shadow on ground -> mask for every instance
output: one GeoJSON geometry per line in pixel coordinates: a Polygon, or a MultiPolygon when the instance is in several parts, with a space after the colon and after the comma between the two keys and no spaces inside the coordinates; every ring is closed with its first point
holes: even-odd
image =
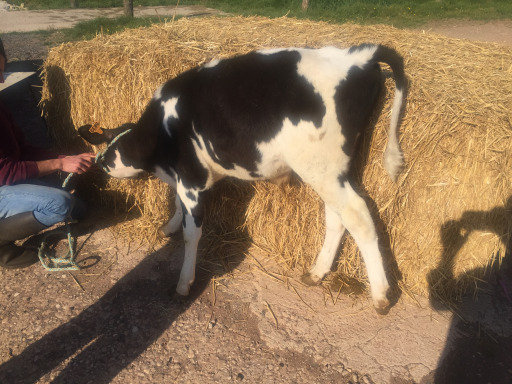
{"type": "MultiPolygon", "coordinates": [[[[219,185],[211,192],[212,198],[221,193],[223,199],[232,200],[233,212],[229,223],[205,223],[205,231],[213,241],[222,233],[233,233],[232,250],[220,246],[207,248],[209,255],[199,254],[198,271],[190,296],[186,300],[178,301],[172,299],[178,278],[181,261],[170,262],[171,247],[169,243],[144,258],[142,262],[121,279],[99,300],[78,315],[31,344],[23,351],[0,366],[0,383],[36,383],[45,375],[65,365],[52,382],[59,383],[108,383],[122,370],[144,351],[198,298],[208,285],[211,278],[225,273],[236,267],[245,253],[250,242],[247,234],[238,228],[243,223],[246,207],[253,194],[252,188],[232,188],[232,182],[228,181],[219,185]],[[218,254],[224,255],[219,260],[218,254]]],[[[17,123],[25,129],[27,135],[35,145],[48,144],[39,137],[44,134],[47,141],[46,126],[36,107],[40,99],[40,93],[34,92],[34,83],[40,84],[38,76],[34,75],[25,82],[3,92],[2,97],[9,99],[11,109],[20,110],[17,123]],[[26,119],[34,117],[39,120],[37,126],[26,119]],[[32,109],[23,113],[25,106],[32,109]]],[[[68,148],[75,151],[81,144],[70,117],[69,88],[64,72],[59,68],[50,68],[48,74],[54,80],[49,91],[58,98],[42,108],[57,108],[63,137],[73,144],[68,148]]],[[[94,205],[86,220],[73,228],[74,235],[82,235],[114,225],[129,217],[94,205]]],[[[91,188],[98,190],[105,186],[106,176],[97,171],[86,177],[77,177],[73,182],[90,206],[94,203],[94,195],[90,195],[91,188]],[[94,186],[89,182],[94,179],[94,186]]],[[[106,200],[124,200],[110,195],[106,200]]],[[[11,70],[22,70],[19,65],[11,70]]],[[[77,262],[83,261],[78,253],[77,262]]],[[[36,70],[33,62],[30,70],[36,70]]],[[[116,191],[106,191],[112,195],[116,191]]]]}
{"type": "Polygon", "coordinates": [[[431,294],[431,304],[436,310],[453,309],[454,313],[444,350],[437,369],[431,378],[435,384],[462,383],[512,383],[512,257],[511,252],[512,240],[508,245],[506,255],[501,259],[497,254],[493,263],[486,268],[470,271],[469,275],[482,277],[477,289],[467,293],[455,308],[449,308],[448,303],[458,301],[455,297],[442,296],[439,292],[459,292],[469,284],[467,280],[454,278],[453,265],[458,253],[467,240],[470,234],[476,231],[494,232],[505,242],[510,236],[512,213],[512,197],[509,197],[505,205],[489,211],[469,211],[464,213],[460,220],[447,221],[440,230],[443,243],[443,253],[441,261],[437,268],[429,273],[428,278],[431,294]]]}
{"type": "MultiPolygon", "coordinates": [[[[65,367],[52,382],[57,383],[108,383],[120,372],[157,340],[160,335],[201,295],[208,285],[212,277],[228,272],[239,264],[249,242],[246,233],[225,226],[221,228],[236,233],[235,250],[223,248],[219,250],[224,256],[221,268],[213,268],[212,258],[217,260],[216,255],[203,255],[199,261],[198,272],[189,297],[181,301],[173,299],[174,291],[179,275],[181,260],[172,262],[168,259],[171,252],[171,244],[166,244],[160,249],[150,254],[138,265],[120,280],[100,299],[77,316],[49,333],[29,346],[21,353],[0,366],[0,383],[33,383],[65,362],[65,367]]],[[[229,198],[229,183],[220,186],[216,191],[223,194],[223,198],[229,198]]],[[[205,224],[207,231],[214,232],[220,228],[218,223],[205,224]]],[[[245,209],[235,209],[239,214],[238,221],[243,220],[245,209]]],[[[247,203],[251,197],[250,192],[241,200],[241,204],[247,203]]]]}

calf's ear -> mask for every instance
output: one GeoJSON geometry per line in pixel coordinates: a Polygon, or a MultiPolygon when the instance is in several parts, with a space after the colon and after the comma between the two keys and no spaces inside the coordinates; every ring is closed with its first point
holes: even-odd
{"type": "Polygon", "coordinates": [[[92,125],[88,124],[78,128],[78,132],[81,137],[89,143],[94,145],[98,145],[110,142],[120,131],[125,130],[120,128],[116,129],[108,129],[102,128],[97,124],[92,125]]]}
{"type": "Polygon", "coordinates": [[[78,128],[78,132],[81,137],[89,143],[94,145],[98,145],[104,143],[108,141],[108,139],[105,134],[105,130],[104,130],[96,125],[92,125],[88,124],[78,128]]]}

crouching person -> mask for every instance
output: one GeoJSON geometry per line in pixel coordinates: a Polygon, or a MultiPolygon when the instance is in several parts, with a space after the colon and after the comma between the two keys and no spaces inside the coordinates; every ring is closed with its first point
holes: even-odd
{"type": "MultiPolygon", "coordinates": [[[[15,240],[23,239],[70,217],[85,213],[85,206],[68,192],[44,182],[41,178],[57,171],[71,172],[79,174],[86,172],[94,162],[94,153],[85,153],[74,156],[58,156],[50,151],[33,147],[26,142],[20,128],[16,125],[7,109],[0,102],[0,266],[6,268],[24,268],[38,261],[37,250],[14,245],[15,240]]],[[[0,40],[0,82],[3,82],[3,71],[6,59],[3,47],[0,40]]]]}

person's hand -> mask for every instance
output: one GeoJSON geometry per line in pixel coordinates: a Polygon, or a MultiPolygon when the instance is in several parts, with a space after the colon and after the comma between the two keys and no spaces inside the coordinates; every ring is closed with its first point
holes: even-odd
{"type": "Polygon", "coordinates": [[[95,153],[82,153],[82,154],[71,156],[67,156],[61,159],[62,163],[61,170],[65,172],[81,174],[87,172],[94,163],[95,153]]]}

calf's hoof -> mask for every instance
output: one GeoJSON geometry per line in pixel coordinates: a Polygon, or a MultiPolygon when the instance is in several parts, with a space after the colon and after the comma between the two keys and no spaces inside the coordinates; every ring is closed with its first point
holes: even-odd
{"type": "Polygon", "coordinates": [[[164,227],[160,227],[157,232],[158,237],[163,239],[166,238],[170,237],[170,233],[166,233],[164,230],[164,227]]]}
{"type": "Polygon", "coordinates": [[[391,305],[390,301],[386,298],[382,298],[382,299],[375,300],[373,301],[374,307],[376,311],[379,315],[386,315],[388,314],[391,307],[391,305]]]}
{"type": "Polygon", "coordinates": [[[176,288],[176,293],[182,296],[188,296],[190,291],[190,287],[187,283],[187,285],[182,285],[178,284],[178,285],[176,288]]]}
{"type": "Polygon", "coordinates": [[[166,231],[164,228],[164,226],[161,226],[157,232],[158,237],[164,239],[168,238],[180,232],[181,228],[181,227],[175,231],[166,231]]]}
{"type": "Polygon", "coordinates": [[[189,286],[185,286],[181,285],[178,282],[178,285],[174,288],[176,289],[171,289],[169,293],[170,293],[171,299],[174,302],[179,303],[183,303],[187,301],[188,299],[190,288],[189,286]]]}
{"type": "Polygon", "coordinates": [[[316,286],[321,284],[322,279],[317,276],[313,275],[309,272],[306,273],[301,276],[301,281],[305,284],[309,286],[316,286]]]}
{"type": "Polygon", "coordinates": [[[179,304],[183,304],[187,302],[188,302],[189,298],[190,297],[182,295],[175,291],[171,294],[171,301],[174,303],[179,304]]]}
{"type": "Polygon", "coordinates": [[[183,229],[181,224],[179,225],[169,227],[166,223],[165,225],[163,225],[158,229],[157,233],[160,238],[167,238],[179,232],[183,229]]]}

